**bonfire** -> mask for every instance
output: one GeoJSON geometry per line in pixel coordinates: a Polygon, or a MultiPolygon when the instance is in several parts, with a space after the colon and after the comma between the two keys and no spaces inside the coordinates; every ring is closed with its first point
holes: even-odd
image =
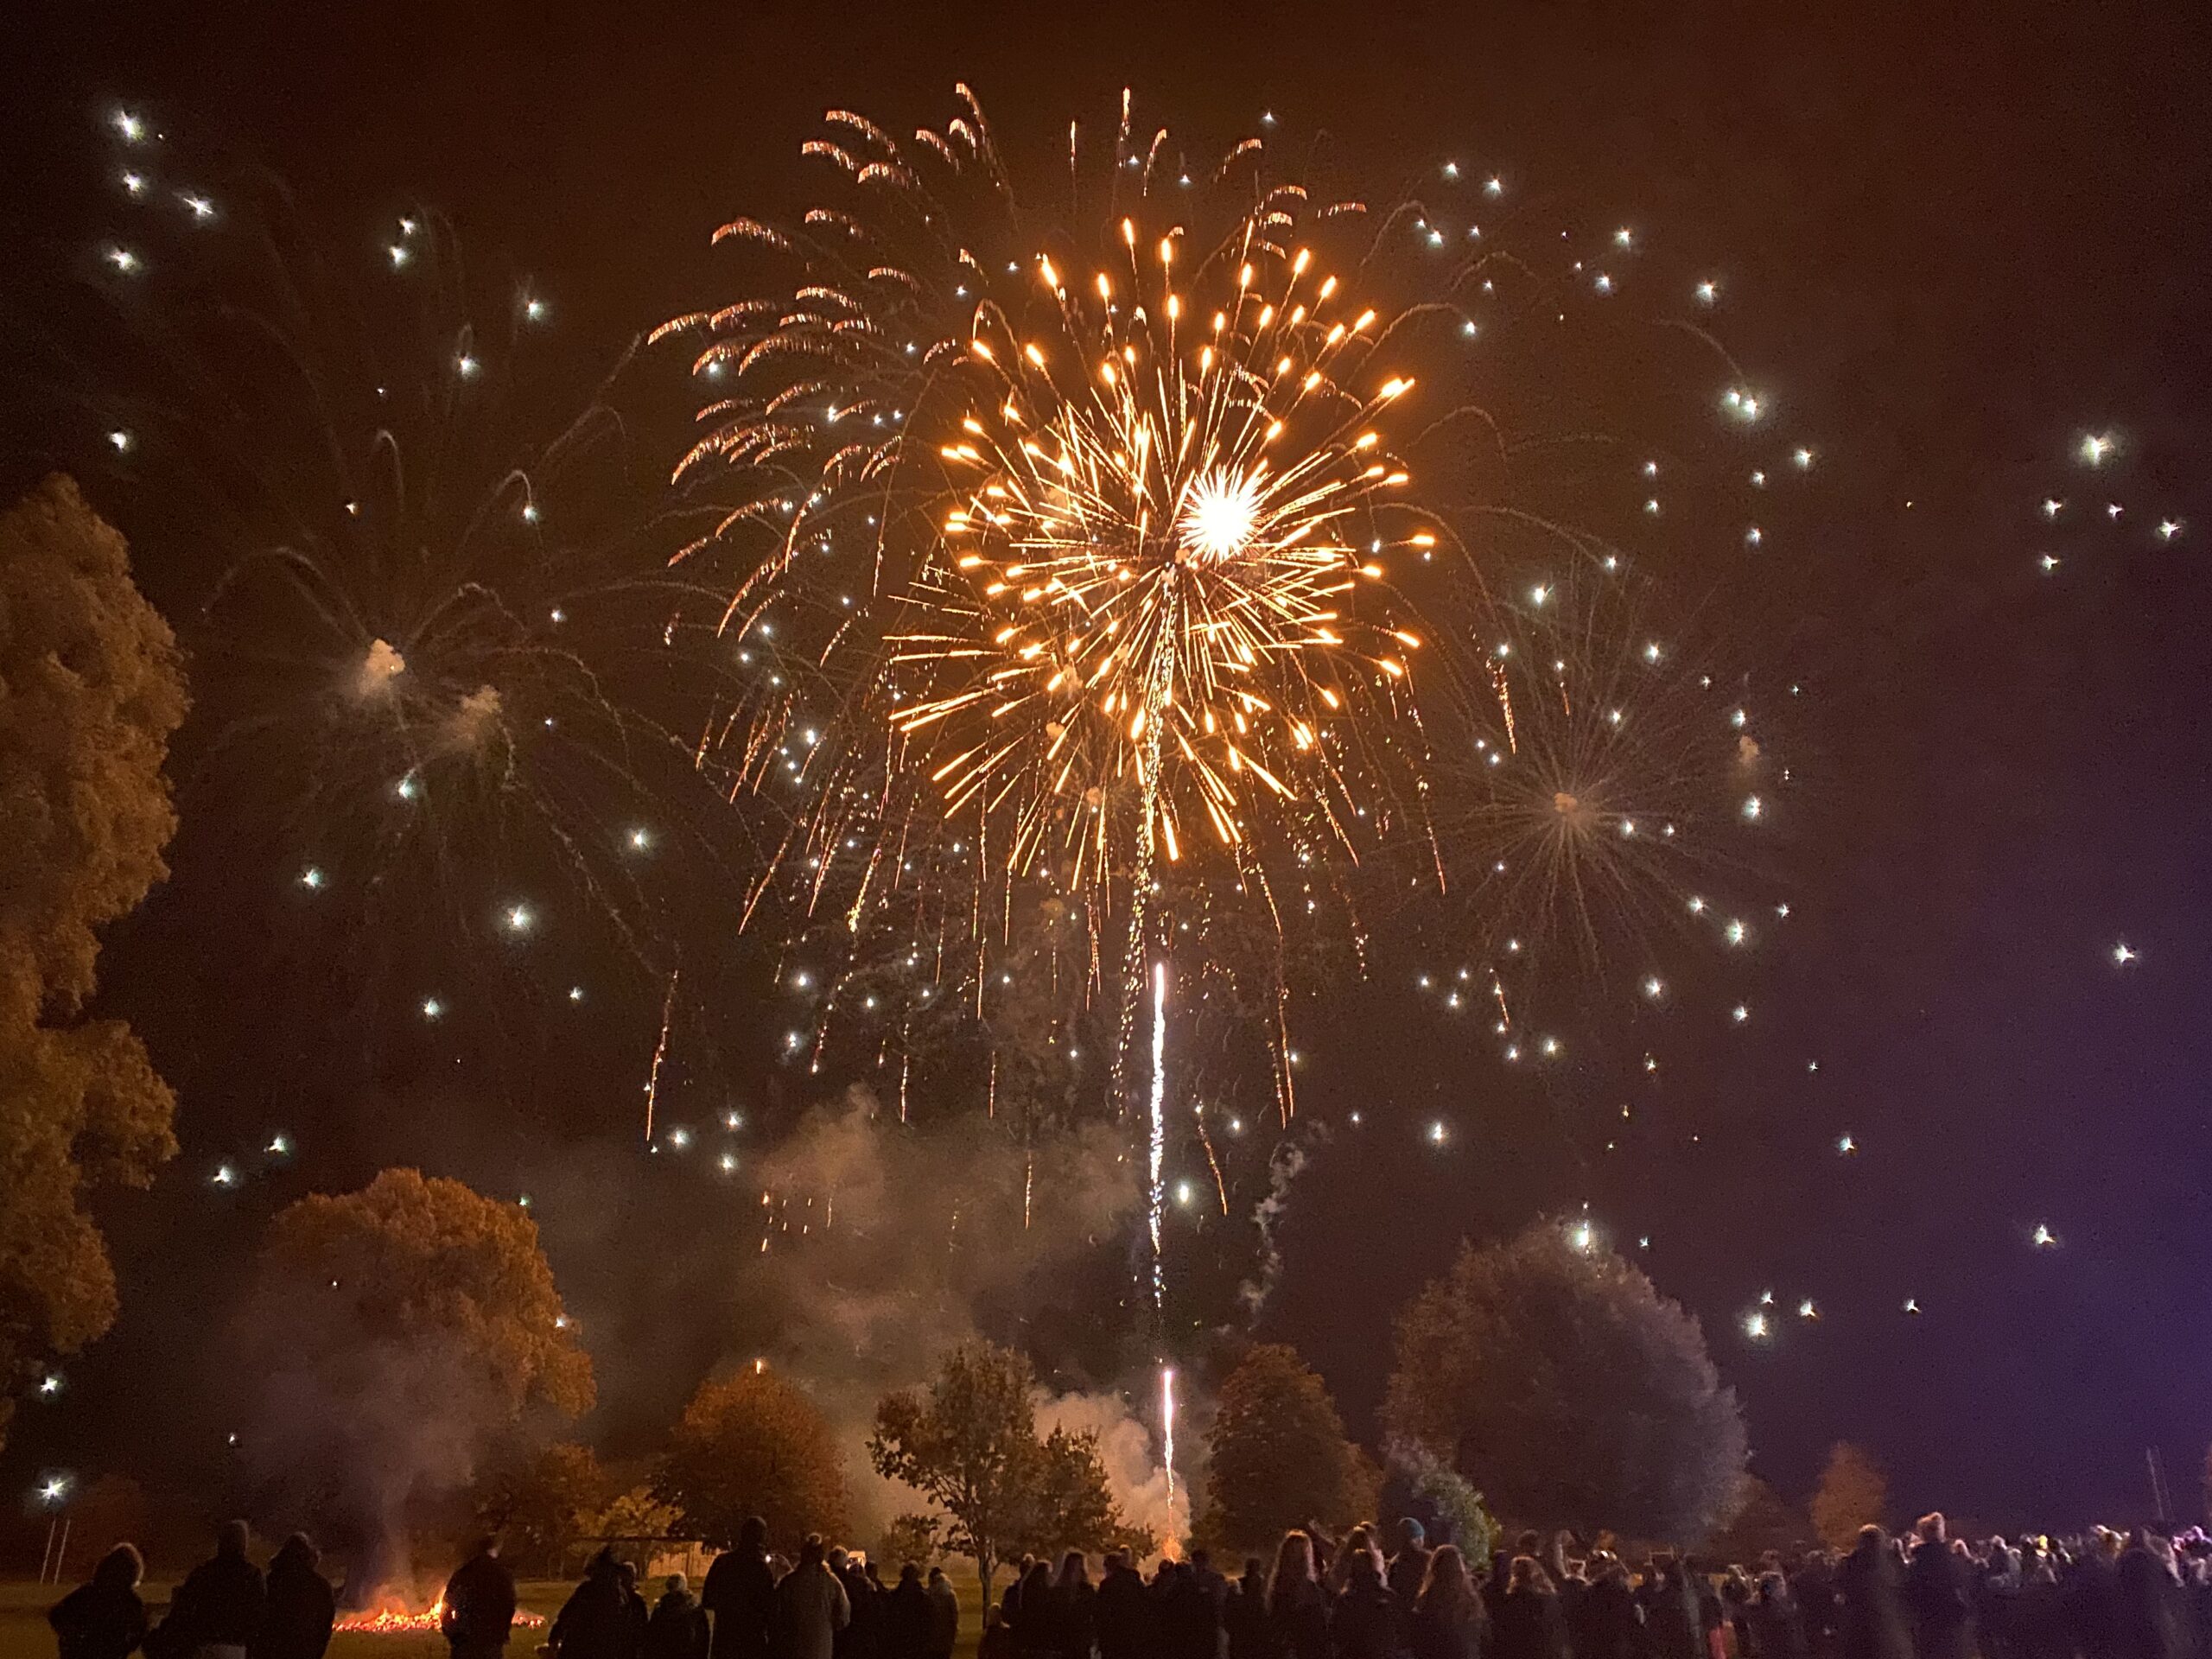
{"type": "MultiPolygon", "coordinates": [[[[373,1610],[346,1614],[337,1620],[334,1627],[337,1631],[380,1634],[438,1633],[442,1629],[443,1605],[442,1597],[422,1611],[410,1611],[404,1605],[388,1600],[373,1610]]],[[[518,1608],[513,1621],[515,1627],[541,1627],[545,1622],[542,1616],[518,1608]]]]}

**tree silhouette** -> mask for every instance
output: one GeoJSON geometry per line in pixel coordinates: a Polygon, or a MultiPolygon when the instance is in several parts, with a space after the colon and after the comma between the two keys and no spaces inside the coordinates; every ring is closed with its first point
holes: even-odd
{"type": "Polygon", "coordinates": [[[1615,1253],[1577,1249],[1563,1228],[1540,1222],[1505,1243],[1463,1248],[1452,1270],[1424,1288],[1402,1315],[1384,1415],[1393,1436],[1426,1446],[1476,1483],[1510,1522],[1568,1526],[1590,1536],[1608,1527],[1631,1535],[1696,1543],[1727,1514],[1748,1454],[1745,1430],[1733,1391],[1721,1385],[1696,1320],[1615,1253]]]}
{"type": "Polygon", "coordinates": [[[1839,1441],[1832,1446],[1808,1510],[1813,1529],[1826,1546],[1840,1552],[1853,1548],[1861,1527],[1880,1523],[1887,1496],[1886,1475],[1867,1451],[1848,1441],[1839,1441]]]}
{"type": "Polygon", "coordinates": [[[1279,1344],[1253,1346],[1222,1382],[1215,1419],[1206,1436],[1210,1452],[1206,1505],[1197,1527],[1198,1536],[1213,1548],[1236,1553],[1264,1551],[1288,1530],[1317,1520],[1334,1529],[1360,1518],[1354,1511],[1357,1451],[1346,1436],[1338,1409],[1323,1381],[1292,1348],[1279,1344]]]}
{"type": "Polygon", "coordinates": [[[1035,1432],[1031,1366],[1020,1354],[987,1341],[953,1349],[928,1387],[890,1394],[880,1401],[869,1449],[877,1472],[914,1486],[943,1511],[944,1546],[975,1560],[987,1603],[997,1561],[1019,1551],[1097,1550],[1125,1545],[1147,1550],[1153,1541],[1127,1523],[1110,1497],[1094,1433],[1056,1430],[1041,1440],[1035,1432]]]}
{"type": "Polygon", "coordinates": [[[761,1516],[777,1548],[795,1552],[806,1533],[837,1535],[848,1525],[848,1492],[840,1450],[828,1419],[802,1390],[774,1372],[747,1368],[723,1380],[706,1382],[694,1395],[677,1425],[653,1487],[658,1496],[677,1509],[688,1526],[709,1545],[728,1548],[748,1516],[761,1516]]]}
{"type": "Polygon", "coordinates": [[[302,1198],[273,1218],[243,1314],[242,1360],[259,1382],[260,1410],[245,1448],[251,1459],[315,1521],[317,1533],[352,1556],[359,1589],[371,1592],[405,1573],[399,1552],[422,1504],[469,1486],[480,1461],[511,1452],[518,1440],[587,1410],[595,1396],[591,1364],[563,1308],[528,1211],[479,1194],[459,1181],[388,1168],[359,1192],[302,1198]]]}
{"type": "Polygon", "coordinates": [[[52,476],[0,518],[0,1444],[16,1398],[38,1384],[52,1356],[75,1352],[108,1330],[118,1311],[113,1268],[86,1201],[105,1185],[143,1187],[175,1151],[172,1095],[127,1025],[74,1018],[93,988],[98,927],[132,909],[166,870],[161,855],[176,824],[162,762],[188,704],[179,656],[168,626],[132,584],[124,539],[90,509],[69,479],[52,476]]]}

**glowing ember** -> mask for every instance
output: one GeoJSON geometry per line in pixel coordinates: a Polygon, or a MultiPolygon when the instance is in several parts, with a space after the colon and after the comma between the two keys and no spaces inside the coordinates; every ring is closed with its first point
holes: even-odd
{"type": "MultiPolygon", "coordinates": [[[[373,1610],[341,1616],[334,1627],[337,1631],[381,1634],[435,1633],[441,1631],[443,1608],[442,1598],[420,1612],[410,1611],[403,1605],[388,1602],[373,1610]]],[[[514,1616],[515,1627],[528,1628],[543,1626],[543,1617],[518,1608],[514,1616]]]]}

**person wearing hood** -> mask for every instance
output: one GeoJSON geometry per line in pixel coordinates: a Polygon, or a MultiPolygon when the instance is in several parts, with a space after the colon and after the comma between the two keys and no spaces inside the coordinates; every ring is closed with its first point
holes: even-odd
{"type": "Polygon", "coordinates": [[[667,1576],[663,1593],[649,1615],[643,1646],[645,1659],[708,1659],[710,1635],[707,1614],[690,1592],[686,1577],[680,1573],[667,1576]]]}
{"type": "Polygon", "coordinates": [[[550,1630],[548,1645],[559,1659],[635,1659],[639,1634],[631,1605],[633,1593],[623,1583],[621,1567],[610,1547],[602,1547],[589,1560],[583,1580],[564,1604],[550,1630]]]}
{"type": "Polygon", "coordinates": [[[803,1543],[796,1566],[776,1586],[772,1647],[775,1659],[833,1659],[836,1634],[850,1624],[851,1608],[844,1586],[827,1563],[823,1542],[818,1535],[810,1535],[803,1543]]]}
{"type": "Polygon", "coordinates": [[[137,1590],[143,1575],[143,1560],[136,1547],[127,1542],[117,1544],[99,1562],[87,1582],[71,1592],[48,1611],[48,1620],[57,1638],[60,1659],[124,1659],[144,1643],[148,1631],[147,1616],[137,1590]]]}
{"type": "Polygon", "coordinates": [[[499,1659],[509,1640],[518,1604],[514,1578],[499,1557],[499,1541],[496,1535],[480,1537],[474,1552],[448,1578],[440,1601],[442,1629],[449,1644],[452,1659],[499,1659]]]}
{"type": "Polygon", "coordinates": [[[776,1580],[768,1560],[766,1524],[756,1516],[742,1522],[735,1545],[715,1558],[703,1581],[701,1600],[713,1621],[711,1659],[763,1659],[768,1649],[776,1580]]]}
{"type": "Polygon", "coordinates": [[[168,1613],[152,1640],[165,1659],[246,1659],[246,1650],[258,1636],[266,1609],[266,1588],[264,1575],[247,1555],[249,1531],[245,1522],[233,1520],[219,1529],[214,1555],[192,1570],[174,1593],[168,1613]]]}
{"type": "Polygon", "coordinates": [[[333,1586],[318,1572],[319,1551],[306,1534],[293,1533],[271,1559],[265,1582],[265,1611],[261,1627],[250,1647],[250,1659],[324,1659],[336,1616],[333,1586]]]}
{"type": "Polygon", "coordinates": [[[847,1592],[849,1618],[847,1624],[836,1636],[833,1643],[835,1659],[880,1659],[881,1591],[867,1573],[865,1563],[841,1547],[830,1550],[827,1558],[830,1569],[847,1592]]]}
{"type": "Polygon", "coordinates": [[[930,1610],[929,1643],[926,1650],[927,1659],[950,1659],[957,1642],[960,1614],[958,1596],[942,1567],[931,1566],[924,1587],[930,1610]]]}
{"type": "Polygon", "coordinates": [[[902,1565],[897,1584],[884,1595],[880,1647],[881,1659],[930,1659],[931,1600],[923,1585],[918,1564],[910,1561],[902,1565]]]}

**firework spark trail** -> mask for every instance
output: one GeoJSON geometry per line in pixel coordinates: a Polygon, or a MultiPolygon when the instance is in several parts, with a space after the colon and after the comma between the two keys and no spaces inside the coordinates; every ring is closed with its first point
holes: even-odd
{"type": "Polygon", "coordinates": [[[1205,1124],[1203,1105],[1194,1109],[1194,1118],[1201,1143],[1215,1184],[1221,1212],[1224,1218],[1230,1214],[1224,1176],[1210,1134],[1205,1124]]]}
{"type": "MultiPolygon", "coordinates": [[[[1543,543],[1532,605],[1557,615],[1562,562],[1615,573],[1612,542],[1563,524],[1546,481],[1640,524],[1658,512],[1654,485],[1524,478],[1566,429],[1521,431],[1489,405],[1497,333],[1539,315],[1548,343],[1574,286],[1611,296],[1611,276],[1522,260],[1471,221],[1446,227],[1410,199],[1377,214],[1280,177],[1257,137],[1216,167],[1176,168],[1166,139],[1122,127],[1095,180],[1071,129],[1067,201],[1019,201],[972,93],[957,120],[906,141],[842,110],[804,152],[830,168],[832,195],[785,228],[739,218],[721,229],[756,272],[735,303],[671,321],[655,336],[690,335],[702,424],[678,480],[719,473],[738,493],[677,561],[734,556],[722,630],[754,675],[728,728],[745,787],[788,812],[791,829],[763,881],[849,960],[904,959],[884,1019],[899,1033],[902,1109],[924,1007],[988,1024],[1021,886],[1076,918],[1103,1024],[1112,1112],[1135,1119],[1145,973],[1154,979],[1147,1216],[1154,1316],[1164,1307],[1166,953],[1190,951],[1189,975],[1225,974],[1274,1052],[1279,1116],[1294,1113],[1291,1007],[1301,933],[1344,920],[1363,973],[1370,867],[1402,893],[1403,853],[1488,912],[1540,908],[1515,848],[1606,827],[1627,860],[1648,856],[1624,815],[1602,814],[1593,790],[1523,785],[1548,766],[1553,734],[1604,711],[1608,685],[1584,673],[1540,684],[1541,659],[1485,647],[1521,548],[1543,543]],[[1246,918],[1274,930],[1277,949],[1233,958],[1218,948],[1246,918]]],[[[1710,334],[1662,322],[1726,372],[1729,423],[1748,428],[1759,409],[1710,334]]],[[[1492,976],[1506,1035],[1527,993],[1492,976]]],[[[830,1020],[850,998],[823,1001],[810,1063],[819,1065],[830,1020]]],[[[999,1054],[981,1092],[996,1118],[999,1054]]]]}
{"type": "Polygon", "coordinates": [[[668,1047],[675,998],[680,979],[680,968],[671,972],[664,996],[658,1034],[650,1066],[645,1094],[644,1139],[647,1147],[652,1144],[658,1081],[668,1047]]]}
{"type": "Polygon", "coordinates": [[[1166,1484],[1166,1501],[1171,1532],[1176,1494],[1174,1441],[1176,1404],[1174,1389],[1175,1370],[1172,1365],[1162,1365],[1160,1371],[1160,1395],[1163,1431],[1163,1464],[1166,1484]]]}
{"type": "Polygon", "coordinates": [[[1166,1141],[1166,1064],[1165,1047],[1168,969],[1164,961],[1154,963],[1153,979],[1152,1072],[1149,1103],[1147,1216],[1151,1249],[1151,1286],[1155,1315],[1164,1309],[1165,1281],[1162,1235],[1166,1197],[1164,1171],[1166,1141]]]}

